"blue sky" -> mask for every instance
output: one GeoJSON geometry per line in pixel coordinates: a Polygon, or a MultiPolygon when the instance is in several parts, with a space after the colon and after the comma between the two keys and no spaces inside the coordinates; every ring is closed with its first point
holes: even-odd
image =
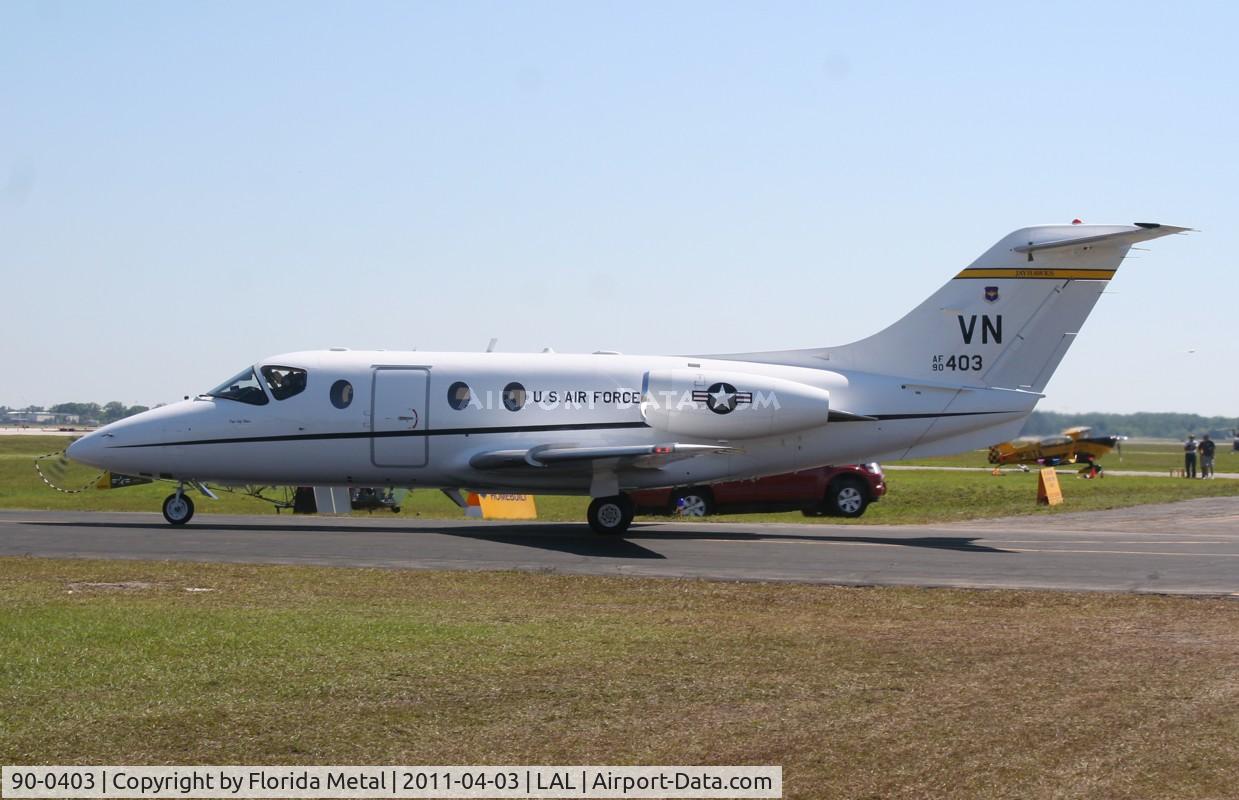
{"type": "Polygon", "coordinates": [[[479,350],[495,335],[502,351],[716,352],[836,344],[860,338],[894,321],[1008,231],[1031,223],[1156,221],[1199,228],[1200,233],[1158,241],[1125,264],[1049,387],[1040,408],[1073,411],[1173,410],[1239,416],[1236,249],[1239,106],[1238,12],[1232,4],[1031,4],[409,3],[0,3],[0,270],[4,283],[0,404],[87,400],[153,404],[204,390],[266,354],[329,346],[479,350]]]}

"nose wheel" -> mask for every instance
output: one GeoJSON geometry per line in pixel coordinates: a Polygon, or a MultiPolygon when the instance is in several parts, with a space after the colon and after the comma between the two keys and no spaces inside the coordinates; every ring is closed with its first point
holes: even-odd
{"type": "Polygon", "coordinates": [[[194,505],[191,498],[178,489],[178,491],[168,496],[163,503],[162,512],[167,522],[175,526],[183,525],[191,519],[194,513],[194,505]]]}

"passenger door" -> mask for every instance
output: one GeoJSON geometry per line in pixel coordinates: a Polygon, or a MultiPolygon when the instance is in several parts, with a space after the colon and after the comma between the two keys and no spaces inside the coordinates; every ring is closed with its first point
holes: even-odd
{"type": "Polygon", "coordinates": [[[371,420],[372,424],[371,450],[373,465],[381,467],[422,467],[428,463],[428,369],[421,367],[375,367],[373,376],[371,420]]]}

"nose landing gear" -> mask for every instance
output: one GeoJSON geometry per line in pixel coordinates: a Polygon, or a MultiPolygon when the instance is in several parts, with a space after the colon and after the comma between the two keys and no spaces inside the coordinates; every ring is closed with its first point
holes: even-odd
{"type": "Polygon", "coordinates": [[[167,497],[163,502],[162,513],[168,523],[175,526],[185,525],[194,515],[194,505],[190,497],[184,493],[184,486],[180,485],[175,492],[167,497]]]}

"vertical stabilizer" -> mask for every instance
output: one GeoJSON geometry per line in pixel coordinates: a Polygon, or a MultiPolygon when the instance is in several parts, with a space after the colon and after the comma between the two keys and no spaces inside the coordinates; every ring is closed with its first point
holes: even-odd
{"type": "Polygon", "coordinates": [[[1148,223],[1130,225],[1051,225],[1023,228],[1006,236],[910,313],[879,333],[848,345],[818,349],[730,355],[725,358],[871,372],[954,385],[995,387],[1042,392],[1098,299],[1133,244],[1189,229],[1148,223]]]}

